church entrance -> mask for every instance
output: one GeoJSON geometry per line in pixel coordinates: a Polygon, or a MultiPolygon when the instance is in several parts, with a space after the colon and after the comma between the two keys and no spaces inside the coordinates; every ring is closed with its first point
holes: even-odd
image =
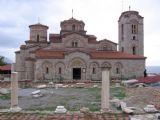
{"type": "Polygon", "coordinates": [[[77,79],[75,80],[81,79],[81,68],[73,68],[73,79],[77,79]]]}

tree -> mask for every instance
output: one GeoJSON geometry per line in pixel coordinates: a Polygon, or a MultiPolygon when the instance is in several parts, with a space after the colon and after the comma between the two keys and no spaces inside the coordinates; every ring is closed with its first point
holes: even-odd
{"type": "Polygon", "coordinates": [[[6,65],[7,63],[5,61],[3,56],[0,56],[0,66],[6,65]]]}

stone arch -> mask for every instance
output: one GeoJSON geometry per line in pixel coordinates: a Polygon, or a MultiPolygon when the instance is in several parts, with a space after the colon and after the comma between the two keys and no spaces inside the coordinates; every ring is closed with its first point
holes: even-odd
{"type": "Polygon", "coordinates": [[[85,67],[86,68],[87,67],[86,63],[82,58],[76,57],[77,58],[73,58],[69,63],[69,65],[71,68],[76,67],[85,67]]]}
{"type": "Polygon", "coordinates": [[[122,72],[123,66],[121,62],[116,62],[114,65],[113,72],[116,74],[114,75],[118,75],[122,74],[122,72]]]}
{"type": "Polygon", "coordinates": [[[102,67],[107,68],[111,68],[113,66],[108,62],[103,62],[101,66],[102,67]]]}
{"type": "Polygon", "coordinates": [[[92,62],[92,64],[91,62],[89,66],[90,70],[90,73],[93,74],[97,74],[98,72],[99,67],[99,63],[97,62],[92,62]]]}
{"type": "Polygon", "coordinates": [[[42,64],[42,75],[44,80],[47,80],[52,79],[53,70],[53,66],[51,62],[47,61],[44,61],[42,64]]]}
{"type": "Polygon", "coordinates": [[[65,68],[66,70],[65,65],[63,62],[59,61],[60,62],[55,63],[55,70],[56,74],[64,74],[65,72],[65,68]]]}
{"type": "Polygon", "coordinates": [[[51,71],[52,67],[52,63],[48,61],[44,61],[42,64],[42,68],[43,74],[49,74],[51,71]]]}

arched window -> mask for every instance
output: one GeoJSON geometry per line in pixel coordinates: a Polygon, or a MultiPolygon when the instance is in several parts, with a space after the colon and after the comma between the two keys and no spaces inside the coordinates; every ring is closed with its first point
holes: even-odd
{"type": "Polygon", "coordinates": [[[49,72],[49,68],[47,66],[46,68],[46,74],[50,73],[49,72]]]}
{"type": "Polygon", "coordinates": [[[39,42],[39,33],[37,36],[37,42],[39,42]]]}
{"type": "Polygon", "coordinates": [[[72,31],[75,31],[75,25],[72,25],[72,31]]]}
{"type": "Polygon", "coordinates": [[[116,68],[116,74],[120,74],[120,72],[119,68],[116,68]]]}
{"type": "Polygon", "coordinates": [[[93,67],[92,72],[92,74],[96,74],[96,69],[97,68],[93,67]]]}
{"type": "Polygon", "coordinates": [[[74,42],[72,42],[72,47],[74,47],[74,42]]]}
{"type": "Polygon", "coordinates": [[[58,73],[61,74],[62,72],[62,70],[60,66],[59,69],[58,73]]]}
{"type": "Polygon", "coordinates": [[[78,42],[72,42],[72,47],[78,47],[78,42]]]}
{"type": "Polygon", "coordinates": [[[124,52],[124,47],[122,47],[121,50],[121,52],[124,52]]]}
{"type": "Polygon", "coordinates": [[[104,45],[103,48],[103,50],[108,50],[108,46],[106,45],[104,45]]]}
{"type": "Polygon", "coordinates": [[[133,55],[137,54],[136,53],[136,48],[137,47],[133,46],[132,51],[133,55]]]}
{"type": "Polygon", "coordinates": [[[137,34],[138,32],[138,26],[134,24],[131,25],[131,30],[132,34],[137,34]]]}
{"type": "Polygon", "coordinates": [[[75,47],[78,47],[78,42],[75,42],[75,47]]]}
{"type": "Polygon", "coordinates": [[[121,63],[120,62],[116,62],[118,63],[115,63],[114,68],[114,73],[118,75],[120,75],[122,73],[122,69],[123,67],[121,63]]]}
{"type": "Polygon", "coordinates": [[[131,39],[136,40],[136,36],[132,36],[134,37],[131,39]]]}
{"type": "Polygon", "coordinates": [[[124,26],[125,25],[121,24],[121,36],[122,34],[121,39],[124,40],[124,26]]]}

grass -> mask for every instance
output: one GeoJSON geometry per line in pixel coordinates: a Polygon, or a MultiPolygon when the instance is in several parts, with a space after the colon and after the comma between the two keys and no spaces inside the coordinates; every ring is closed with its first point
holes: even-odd
{"type": "MultiPolygon", "coordinates": [[[[47,107],[43,106],[34,106],[30,109],[27,110],[38,110],[42,111],[45,110],[50,111],[54,111],[56,107],[56,106],[61,105],[65,106],[66,109],[70,111],[78,111],[83,107],[87,107],[91,110],[90,111],[96,112],[94,111],[100,111],[101,106],[101,88],[69,88],[68,92],[66,93],[70,92],[69,93],[73,91],[77,92],[77,95],[75,94],[67,96],[68,95],[62,96],[58,96],[60,97],[56,103],[52,105],[47,107]],[[86,95],[84,94],[81,96],[78,95],[78,92],[85,92],[86,94],[86,95]]],[[[122,99],[126,96],[125,89],[126,88],[120,87],[111,87],[110,89],[111,97],[116,97],[120,99],[122,99]]],[[[5,100],[10,100],[11,98],[11,94],[5,94],[7,95],[2,95],[1,94],[0,99],[5,100]]],[[[64,90],[66,90],[65,88],[64,90]]]]}
{"type": "Polygon", "coordinates": [[[124,87],[114,87],[110,89],[111,91],[111,96],[116,97],[120,99],[124,99],[122,98],[126,97],[126,92],[124,87]]]}
{"type": "Polygon", "coordinates": [[[95,102],[100,102],[101,100],[101,88],[89,88],[87,89],[90,94],[95,97],[94,103],[95,102]]]}
{"type": "Polygon", "coordinates": [[[24,89],[27,88],[31,88],[32,86],[28,83],[21,83],[19,86],[19,87],[24,89]]]}
{"type": "Polygon", "coordinates": [[[2,96],[1,94],[0,99],[5,100],[10,100],[11,98],[11,94],[9,93],[3,95],[2,96]]]}

